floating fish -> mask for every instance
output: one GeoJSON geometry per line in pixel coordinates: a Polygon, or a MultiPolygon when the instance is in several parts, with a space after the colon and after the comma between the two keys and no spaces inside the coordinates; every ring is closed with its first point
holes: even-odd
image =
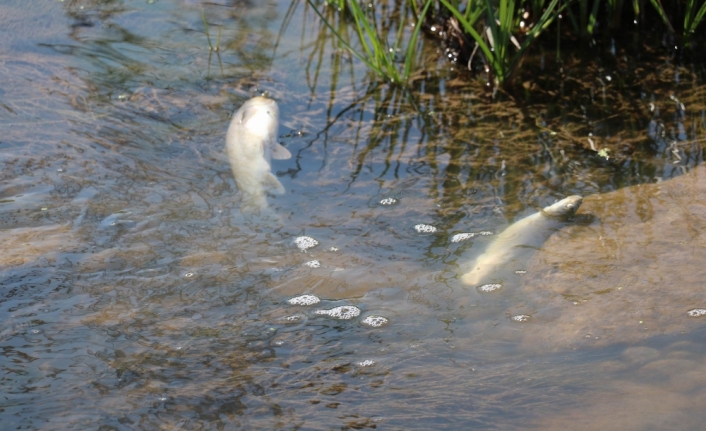
{"type": "Polygon", "coordinates": [[[502,276],[510,271],[514,273],[520,266],[525,264],[530,254],[540,248],[545,241],[556,231],[565,225],[566,218],[574,215],[582,203],[582,196],[572,195],[514,223],[507,228],[492,241],[484,253],[479,256],[473,264],[471,270],[462,276],[461,280],[465,285],[477,286],[483,283],[495,283],[503,281],[502,276]]]}
{"type": "Polygon", "coordinates": [[[275,101],[264,97],[255,97],[244,103],[233,116],[226,135],[226,148],[236,184],[243,195],[243,207],[253,207],[257,210],[264,209],[267,205],[266,197],[267,193],[284,194],[285,190],[282,184],[271,172],[271,159],[291,159],[291,153],[284,147],[277,142],[277,136],[279,121],[279,110],[275,101]]]}

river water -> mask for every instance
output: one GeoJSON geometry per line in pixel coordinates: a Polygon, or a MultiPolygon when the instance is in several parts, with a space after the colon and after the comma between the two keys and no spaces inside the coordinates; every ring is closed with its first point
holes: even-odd
{"type": "Polygon", "coordinates": [[[40,430],[307,429],[655,430],[701,428],[706,394],[704,293],[706,206],[703,187],[704,87],[696,67],[678,67],[649,51],[638,65],[619,55],[600,58],[593,67],[582,68],[580,55],[567,57],[561,78],[549,72],[537,78],[551,88],[552,79],[562,79],[561,91],[518,103],[510,96],[489,100],[483,81],[468,77],[437,55],[438,46],[427,40],[409,93],[384,83],[338,46],[305,3],[158,1],[10,1],[0,6],[0,235],[5,248],[0,261],[0,407],[4,428],[40,430]],[[280,109],[280,140],[294,156],[272,164],[286,191],[259,214],[240,212],[241,199],[224,152],[225,132],[232,113],[253,94],[276,98],[280,109]],[[461,285],[457,275],[505,226],[571,193],[586,197],[577,217],[544,245],[512,281],[492,293],[461,285]],[[304,293],[321,299],[314,305],[295,304],[304,293]],[[456,243],[454,234],[489,232],[456,243]],[[299,247],[302,236],[314,239],[314,247],[299,247]]]}

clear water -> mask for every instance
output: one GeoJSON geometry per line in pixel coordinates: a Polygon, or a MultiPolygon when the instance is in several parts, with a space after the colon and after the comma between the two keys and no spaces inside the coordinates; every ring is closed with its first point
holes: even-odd
{"type": "Polygon", "coordinates": [[[676,68],[661,58],[655,75],[642,75],[640,91],[601,88],[591,76],[635,72],[635,65],[621,63],[568,73],[566,95],[547,102],[488,101],[481,81],[461,79],[453,64],[438,60],[434,43],[424,44],[426,75],[417,77],[409,93],[384,84],[334,44],[304,3],[174,2],[5,2],[0,8],[0,164],[0,230],[4,252],[0,261],[0,409],[6,429],[526,429],[643,430],[698,427],[704,419],[704,321],[687,313],[706,306],[702,293],[706,207],[701,202],[704,89],[697,72],[676,68]],[[272,164],[287,193],[270,199],[269,210],[259,215],[240,213],[240,197],[223,150],[229,116],[251,95],[265,92],[280,103],[281,141],[295,156],[272,164]],[[579,218],[551,238],[513,281],[490,293],[460,285],[458,272],[494,235],[451,240],[458,233],[501,232],[508,224],[571,193],[587,196],[579,218]],[[219,51],[210,51],[202,20],[205,10],[212,45],[222,25],[219,51]],[[295,238],[311,236],[319,243],[302,251],[295,238]],[[305,293],[322,299],[316,304],[290,302],[305,293]],[[570,88],[581,74],[585,89],[570,88]],[[596,151],[609,146],[608,161],[596,151]]]}

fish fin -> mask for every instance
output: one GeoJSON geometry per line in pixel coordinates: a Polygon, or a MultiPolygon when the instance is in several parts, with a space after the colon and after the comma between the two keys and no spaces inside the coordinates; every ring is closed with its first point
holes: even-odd
{"type": "Polygon", "coordinates": [[[271,173],[267,173],[265,176],[265,184],[270,187],[272,193],[277,194],[284,194],[285,190],[283,186],[279,180],[271,173]]]}
{"type": "Polygon", "coordinates": [[[290,159],[292,156],[290,151],[285,148],[285,147],[278,143],[273,141],[271,146],[272,152],[272,158],[276,160],[281,160],[290,159]]]}

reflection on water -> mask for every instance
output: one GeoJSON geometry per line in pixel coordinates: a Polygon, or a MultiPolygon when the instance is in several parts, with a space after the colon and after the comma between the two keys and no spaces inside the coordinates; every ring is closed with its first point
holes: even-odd
{"type": "MultiPolygon", "coordinates": [[[[673,423],[696,428],[705,417],[695,401],[704,397],[704,317],[691,311],[706,307],[701,294],[704,209],[702,186],[703,85],[685,69],[678,84],[667,79],[665,61],[641,77],[645,95],[628,94],[613,87],[596,94],[590,76],[602,71],[581,69],[589,78],[583,82],[567,59],[565,97],[548,101],[486,101],[482,84],[460,78],[434,56],[435,45],[426,42],[427,64],[409,92],[377,83],[360,65],[318,38],[320,26],[304,4],[204,3],[212,41],[221,27],[219,56],[210,55],[200,5],[191,1],[11,3],[0,5],[0,31],[15,30],[3,42],[0,99],[0,178],[0,232],[5,249],[0,262],[0,343],[4,393],[3,420],[9,428],[44,429],[566,429],[664,429],[673,423]],[[252,95],[265,91],[280,103],[282,141],[294,157],[272,163],[287,194],[270,199],[271,214],[245,214],[224,151],[225,130],[233,111],[252,95]],[[591,215],[553,236],[512,285],[487,293],[463,287],[457,279],[457,270],[511,222],[572,193],[588,196],[580,212],[591,215]],[[608,160],[596,150],[610,148],[608,160]]],[[[539,78],[551,89],[551,73],[539,78]]]]}

